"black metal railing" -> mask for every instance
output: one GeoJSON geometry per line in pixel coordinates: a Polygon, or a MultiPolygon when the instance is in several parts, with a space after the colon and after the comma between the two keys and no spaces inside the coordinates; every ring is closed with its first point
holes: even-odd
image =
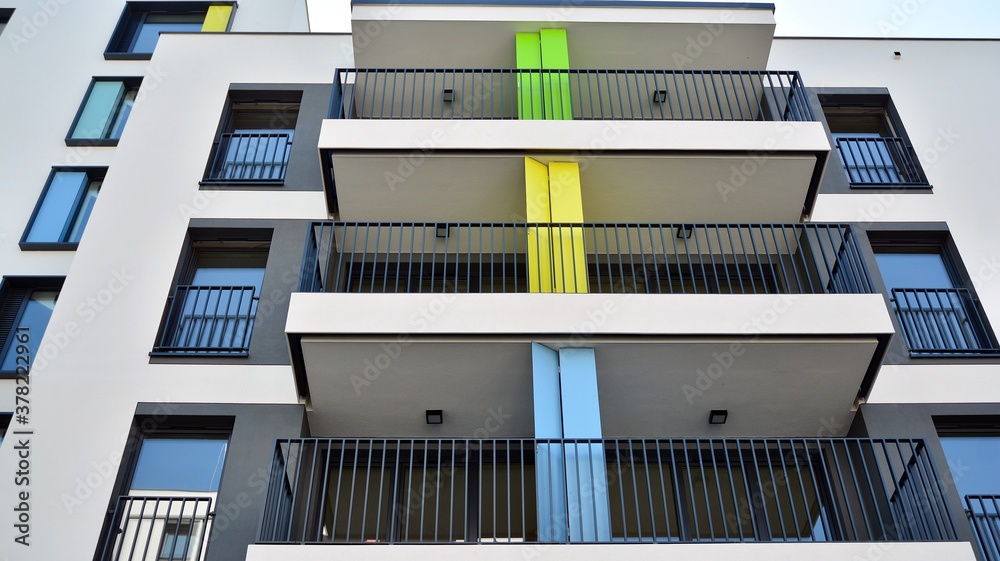
{"type": "Polygon", "coordinates": [[[288,132],[271,132],[267,133],[223,133],[215,144],[211,163],[205,181],[216,182],[279,182],[284,180],[292,145],[292,134],[288,132]]]}
{"type": "Polygon", "coordinates": [[[892,186],[896,187],[915,186],[927,186],[928,183],[916,161],[912,148],[902,138],[884,137],[835,137],[836,150],[853,186],[892,186]]]}
{"type": "Polygon", "coordinates": [[[919,541],[956,540],[956,531],[933,460],[921,440],[796,438],[544,440],[319,439],[277,440],[258,543],[456,543],[593,542],[602,543],[760,541],[919,541]]]}
{"type": "Polygon", "coordinates": [[[975,542],[984,561],[1000,561],[1000,495],[968,495],[964,497],[967,508],[966,512],[972,526],[975,537],[975,542]]]}
{"type": "Polygon", "coordinates": [[[967,289],[923,289],[895,288],[891,290],[892,304],[911,354],[930,355],[980,355],[1000,353],[1000,347],[990,336],[986,321],[973,294],[967,289]]]}
{"type": "Polygon", "coordinates": [[[304,254],[299,292],[538,292],[754,294],[874,293],[874,289],[851,227],[839,224],[660,224],[384,223],[323,221],[310,223],[304,254]]]}
{"type": "Polygon", "coordinates": [[[334,84],[330,118],[369,119],[570,119],[593,120],[675,120],[776,121],[815,121],[799,72],[786,71],[658,70],[622,70],[426,69],[339,69],[334,84]]]}
{"type": "Polygon", "coordinates": [[[120,496],[110,514],[106,532],[99,546],[101,550],[99,561],[198,561],[203,560],[212,523],[212,499],[208,497],[148,497],[120,496]]]}
{"type": "Polygon", "coordinates": [[[258,301],[255,286],[210,286],[178,285],[169,303],[165,322],[159,342],[152,352],[173,354],[182,353],[243,354],[248,352],[258,301]]]}

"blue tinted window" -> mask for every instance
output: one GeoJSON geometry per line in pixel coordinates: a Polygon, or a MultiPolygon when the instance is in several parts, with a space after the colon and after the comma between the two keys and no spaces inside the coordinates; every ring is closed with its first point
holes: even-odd
{"type": "Polygon", "coordinates": [[[11,372],[16,371],[18,366],[17,357],[27,355],[31,361],[35,357],[41,340],[53,311],[59,294],[59,291],[52,291],[34,290],[30,295],[10,335],[11,340],[0,367],[0,371],[11,372]],[[16,339],[17,333],[28,333],[28,343],[19,343],[16,339]],[[18,347],[27,347],[28,353],[18,352],[18,347]]]}
{"type": "Polygon", "coordinates": [[[131,486],[132,490],[182,491],[217,491],[219,486],[228,443],[227,439],[187,438],[162,438],[148,437],[143,440],[131,486]]]}
{"type": "Polygon", "coordinates": [[[888,290],[895,288],[913,288],[917,289],[932,288],[955,288],[941,254],[937,253],[876,253],[875,257],[879,267],[880,272],[888,290]]]}
{"type": "Polygon", "coordinates": [[[56,171],[38,204],[36,213],[28,228],[23,241],[27,243],[54,243],[79,242],[101,187],[102,181],[93,178],[85,171],[56,171]]]}
{"type": "Polygon", "coordinates": [[[148,54],[153,52],[161,32],[200,32],[205,18],[205,14],[148,14],[138,30],[130,52],[148,54]]]}
{"type": "Polygon", "coordinates": [[[1000,495],[1000,437],[973,437],[944,437],[940,439],[956,486],[961,496],[973,494],[1000,495]]]}

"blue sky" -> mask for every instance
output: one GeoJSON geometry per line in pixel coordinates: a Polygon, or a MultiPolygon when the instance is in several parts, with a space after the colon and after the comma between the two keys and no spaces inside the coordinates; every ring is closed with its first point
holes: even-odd
{"type": "Polygon", "coordinates": [[[772,0],[776,7],[775,17],[778,23],[777,36],[926,37],[1000,38],[1000,1],[996,0],[772,0]]]}

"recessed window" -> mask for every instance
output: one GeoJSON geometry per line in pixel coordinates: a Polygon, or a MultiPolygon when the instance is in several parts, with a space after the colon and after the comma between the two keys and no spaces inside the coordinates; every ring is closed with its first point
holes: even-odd
{"type": "Polygon", "coordinates": [[[66,141],[68,145],[115,145],[121,135],[129,116],[138,92],[141,78],[95,78],[89,87],[83,103],[78,112],[66,141]]]}
{"type": "Polygon", "coordinates": [[[268,256],[269,242],[226,242],[200,241],[194,242],[179,283],[171,296],[158,344],[154,348],[152,355],[202,355],[247,356],[268,256]]]}
{"type": "Polygon", "coordinates": [[[944,244],[931,241],[883,241],[875,239],[872,243],[876,261],[905,341],[911,355],[928,357],[966,355],[978,356],[1000,354],[998,346],[976,295],[963,281],[956,262],[944,244]]]}
{"type": "Polygon", "coordinates": [[[282,183],[286,175],[302,92],[281,92],[265,93],[233,92],[211,156],[204,183],[282,183]]]}
{"type": "Polygon", "coordinates": [[[146,59],[150,58],[157,44],[161,33],[168,32],[223,32],[228,30],[233,12],[233,3],[219,4],[210,4],[206,2],[128,2],[105,53],[105,59],[123,58],[146,59]]]}
{"type": "Polygon", "coordinates": [[[853,96],[820,96],[835,148],[852,188],[866,188],[929,187],[918,160],[887,97],[870,98],[853,96]]]}
{"type": "Polygon", "coordinates": [[[80,240],[100,191],[106,168],[85,168],[83,169],[54,169],[43,190],[20,244],[22,249],[73,249],[80,240]]]}
{"type": "Polygon", "coordinates": [[[131,484],[131,491],[190,491],[213,492],[218,490],[228,443],[226,438],[192,438],[184,436],[143,438],[131,484]]]}
{"type": "Polygon", "coordinates": [[[0,8],[0,34],[2,34],[6,26],[9,22],[14,10],[7,8],[0,8]]]}
{"type": "Polygon", "coordinates": [[[57,301],[62,284],[62,278],[16,277],[5,277],[0,288],[0,373],[4,377],[12,377],[19,371],[19,367],[30,367],[39,349],[39,345],[57,301]]]}

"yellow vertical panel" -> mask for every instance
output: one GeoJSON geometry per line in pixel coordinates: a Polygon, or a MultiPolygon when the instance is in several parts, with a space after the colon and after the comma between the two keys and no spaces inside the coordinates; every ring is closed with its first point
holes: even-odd
{"type": "MultiPolygon", "coordinates": [[[[551,236],[548,227],[529,226],[527,230],[527,252],[528,260],[529,292],[552,292],[551,236]]],[[[549,170],[546,165],[525,156],[526,217],[528,223],[546,223],[550,221],[549,178],[549,170]]]]}
{"type": "Polygon", "coordinates": [[[228,28],[229,23],[233,9],[232,5],[218,5],[209,7],[202,28],[201,32],[225,32],[228,28]]]}
{"type": "MultiPolygon", "coordinates": [[[[555,292],[574,293],[588,293],[588,271],[583,228],[563,226],[554,228],[552,245],[554,285],[555,292]]],[[[549,179],[550,214],[553,223],[584,223],[579,165],[572,162],[553,162],[548,165],[549,179]]]]}

